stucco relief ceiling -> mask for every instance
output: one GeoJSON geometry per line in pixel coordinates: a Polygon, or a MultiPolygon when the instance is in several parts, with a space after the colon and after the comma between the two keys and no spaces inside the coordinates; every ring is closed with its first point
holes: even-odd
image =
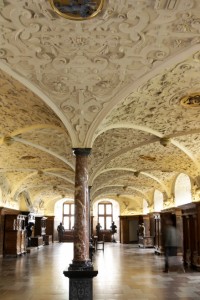
{"type": "Polygon", "coordinates": [[[53,205],[60,195],[69,196],[73,195],[72,189],[74,180],[75,158],[72,153],[73,147],[92,147],[92,153],[89,159],[89,183],[92,187],[91,193],[92,198],[105,196],[127,195],[133,199],[142,199],[148,190],[148,198],[155,188],[166,192],[170,195],[172,183],[176,175],[183,171],[194,179],[199,175],[200,133],[199,123],[200,107],[188,108],[180,104],[181,97],[200,92],[199,76],[200,62],[200,2],[196,0],[155,0],[151,1],[113,0],[106,1],[102,12],[92,20],[77,22],[58,17],[51,7],[49,1],[1,0],[0,5],[0,106],[0,156],[1,178],[6,192],[11,187],[11,197],[23,190],[30,192],[32,203],[43,201],[42,207],[52,213],[53,205]],[[130,175],[137,171],[131,187],[127,188],[130,175]],[[164,148],[163,139],[169,139],[169,143],[164,148]]]}

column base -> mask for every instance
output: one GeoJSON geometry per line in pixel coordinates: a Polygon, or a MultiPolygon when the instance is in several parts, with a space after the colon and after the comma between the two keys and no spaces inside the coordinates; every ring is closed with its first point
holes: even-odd
{"type": "Polygon", "coordinates": [[[71,271],[92,271],[93,269],[93,265],[91,261],[92,260],[81,261],[77,261],[73,260],[72,264],[70,264],[68,270],[71,271]]]}
{"type": "Polygon", "coordinates": [[[91,270],[80,271],[74,270],[63,271],[64,276],[69,278],[69,299],[72,300],[93,300],[93,277],[97,276],[98,272],[99,271],[91,270]]]}

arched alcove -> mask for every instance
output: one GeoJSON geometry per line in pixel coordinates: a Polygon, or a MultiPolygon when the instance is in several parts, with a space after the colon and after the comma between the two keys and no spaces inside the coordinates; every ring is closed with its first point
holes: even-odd
{"type": "Polygon", "coordinates": [[[181,173],[176,179],[174,190],[175,200],[175,206],[179,206],[184,204],[192,202],[191,184],[191,182],[189,176],[185,174],[181,173]]]}
{"type": "Polygon", "coordinates": [[[159,212],[163,209],[163,193],[158,190],[155,190],[154,195],[154,211],[159,212]]]}

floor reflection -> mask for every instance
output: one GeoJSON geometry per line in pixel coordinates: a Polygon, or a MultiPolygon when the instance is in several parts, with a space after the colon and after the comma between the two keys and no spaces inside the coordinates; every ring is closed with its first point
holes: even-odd
{"type": "MultiPolygon", "coordinates": [[[[93,257],[94,268],[98,270],[98,276],[94,278],[93,282],[94,300],[106,299],[107,300],[117,299],[124,300],[154,299],[158,300],[167,299],[180,299],[184,300],[195,299],[200,299],[200,273],[195,271],[187,270],[185,274],[179,270],[165,274],[161,272],[164,264],[162,256],[155,255],[153,249],[142,249],[133,244],[123,245],[116,243],[105,243],[105,251],[97,250],[93,257]]],[[[0,299],[5,300],[22,300],[23,298],[27,300],[67,300],[69,291],[69,279],[63,275],[63,271],[67,269],[73,258],[73,243],[55,243],[26,255],[16,258],[0,258],[0,299]]]]}

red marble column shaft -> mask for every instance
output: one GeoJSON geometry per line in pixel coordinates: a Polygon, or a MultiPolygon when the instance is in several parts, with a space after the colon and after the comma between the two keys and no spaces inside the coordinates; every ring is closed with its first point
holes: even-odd
{"type": "Polygon", "coordinates": [[[88,222],[89,218],[88,195],[88,157],[91,149],[78,148],[73,150],[76,157],[75,183],[75,214],[74,237],[74,256],[73,263],[78,264],[85,263],[89,262],[89,241],[88,222]]]}

